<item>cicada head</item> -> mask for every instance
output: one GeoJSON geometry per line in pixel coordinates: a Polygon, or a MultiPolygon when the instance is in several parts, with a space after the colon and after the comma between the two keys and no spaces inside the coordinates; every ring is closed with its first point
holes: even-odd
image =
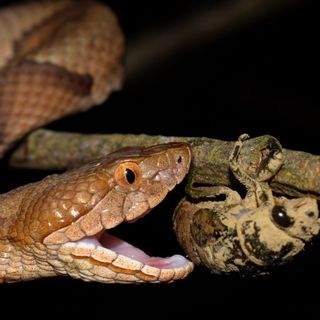
{"type": "Polygon", "coordinates": [[[311,240],[314,235],[318,234],[320,225],[319,222],[319,213],[316,200],[308,197],[293,199],[277,198],[273,207],[263,205],[250,213],[241,217],[237,224],[237,232],[242,249],[248,258],[257,265],[268,267],[285,263],[302,250],[305,246],[305,242],[311,240]]]}

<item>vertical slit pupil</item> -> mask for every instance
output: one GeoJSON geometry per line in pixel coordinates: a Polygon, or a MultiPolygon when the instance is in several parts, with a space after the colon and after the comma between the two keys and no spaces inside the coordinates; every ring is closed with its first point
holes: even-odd
{"type": "Polygon", "coordinates": [[[126,179],[129,184],[133,184],[135,182],[135,178],[136,178],[135,174],[131,169],[127,168],[126,167],[125,172],[126,179]]]}

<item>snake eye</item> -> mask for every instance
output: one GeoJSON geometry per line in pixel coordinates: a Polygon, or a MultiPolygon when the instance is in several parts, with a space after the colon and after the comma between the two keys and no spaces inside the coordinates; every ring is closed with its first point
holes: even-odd
{"type": "Polygon", "coordinates": [[[275,222],[281,227],[286,228],[290,227],[293,223],[293,221],[287,214],[286,209],[282,206],[274,206],[272,210],[272,217],[275,222]]]}
{"type": "Polygon", "coordinates": [[[125,168],[125,173],[126,179],[129,184],[133,184],[136,178],[135,175],[134,171],[130,170],[132,169],[127,168],[126,170],[125,168]]]}
{"type": "Polygon", "coordinates": [[[116,182],[120,185],[124,187],[127,187],[134,188],[138,186],[141,179],[141,170],[139,166],[136,163],[132,162],[124,162],[126,163],[121,163],[116,169],[114,175],[116,182]]]}

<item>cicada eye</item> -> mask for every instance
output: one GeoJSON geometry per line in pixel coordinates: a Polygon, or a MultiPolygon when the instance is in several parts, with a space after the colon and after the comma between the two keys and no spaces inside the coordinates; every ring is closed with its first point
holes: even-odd
{"type": "Polygon", "coordinates": [[[286,209],[282,206],[274,206],[272,210],[272,217],[276,224],[283,228],[287,228],[291,226],[293,224],[293,220],[287,215],[286,209]]]}
{"type": "Polygon", "coordinates": [[[136,163],[132,162],[124,162],[126,163],[122,163],[116,168],[114,176],[115,176],[115,180],[119,183],[118,184],[124,187],[134,188],[139,185],[139,183],[141,179],[141,170],[139,166],[136,163]]]}

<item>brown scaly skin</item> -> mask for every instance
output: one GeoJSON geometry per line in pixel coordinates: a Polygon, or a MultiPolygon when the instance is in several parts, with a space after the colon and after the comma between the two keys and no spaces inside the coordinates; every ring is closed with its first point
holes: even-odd
{"type": "MultiPolygon", "coordinates": [[[[190,163],[190,148],[185,144],[168,144],[146,149],[130,149],[112,154],[99,161],[61,175],[50,176],[40,182],[28,185],[0,196],[0,282],[10,282],[64,274],[90,281],[111,282],[164,282],[182,278],[192,271],[193,264],[178,256],[161,260],[147,256],[136,250],[133,254],[125,243],[120,251],[117,240],[102,230],[112,228],[124,221],[131,221],[142,216],[164,199],[168,191],[181,181],[188,171],[190,163]],[[115,251],[106,248],[110,245],[115,251]],[[141,260],[135,260],[137,254],[141,260]],[[127,249],[131,252],[126,257],[127,249]]],[[[61,0],[57,1],[45,0],[24,3],[0,10],[0,158],[15,141],[31,130],[68,114],[85,110],[104,101],[111,92],[120,88],[123,74],[122,59],[124,48],[123,36],[116,18],[109,8],[94,1],[61,0]]]]}
{"type": "Polygon", "coordinates": [[[88,281],[96,281],[108,283],[119,282],[129,283],[134,282],[166,282],[184,278],[194,269],[192,263],[187,261],[179,268],[159,269],[139,262],[105,248],[101,244],[85,245],[80,240],[87,237],[100,238],[100,242],[104,244],[103,230],[112,228],[125,221],[129,222],[141,217],[162,201],[169,191],[182,181],[189,169],[191,157],[189,145],[181,143],[170,143],[147,148],[127,148],[111,154],[102,159],[60,175],[52,175],[39,182],[27,185],[0,196],[0,282],[11,282],[65,274],[88,281]],[[134,174],[134,181],[127,178],[126,169],[130,169],[134,174]]]}
{"type": "Polygon", "coordinates": [[[28,2],[0,9],[0,157],[18,139],[31,130],[68,114],[86,110],[95,105],[101,103],[109,96],[112,91],[120,89],[122,83],[123,73],[122,58],[124,51],[124,39],[116,18],[109,8],[94,1],[60,0],[55,1],[47,0],[28,2]]]}

